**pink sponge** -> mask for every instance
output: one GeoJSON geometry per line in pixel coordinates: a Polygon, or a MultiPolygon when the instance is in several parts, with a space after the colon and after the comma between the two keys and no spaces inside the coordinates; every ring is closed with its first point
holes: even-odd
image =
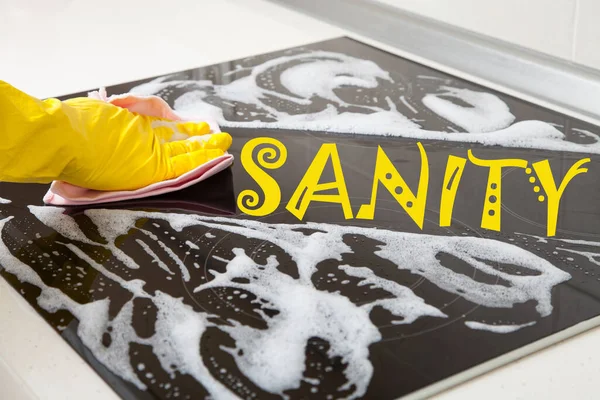
{"type": "MultiPolygon", "coordinates": [[[[86,205],[113,202],[136,199],[177,191],[195,184],[208,178],[229,167],[233,162],[233,156],[227,153],[222,156],[205,163],[177,178],[155,183],[136,190],[126,191],[103,191],[88,189],[59,181],[54,181],[43,199],[45,204],[58,205],[86,205]]],[[[88,97],[99,99],[129,110],[135,113],[179,121],[183,120],[171,108],[164,100],[156,96],[139,96],[128,94],[107,97],[104,88],[98,91],[89,93],[88,97]]],[[[211,133],[220,132],[217,123],[200,117],[194,120],[207,122],[211,127],[211,133]]]]}

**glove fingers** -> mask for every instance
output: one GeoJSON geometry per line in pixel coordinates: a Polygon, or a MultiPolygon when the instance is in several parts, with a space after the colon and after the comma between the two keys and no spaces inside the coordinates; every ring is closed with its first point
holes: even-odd
{"type": "Polygon", "coordinates": [[[223,132],[216,133],[207,135],[193,137],[188,140],[200,142],[201,148],[208,149],[220,149],[224,151],[227,151],[231,145],[232,141],[232,137],[227,133],[223,132]]]}
{"type": "Polygon", "coordinates": [[[198,166],[223,155],[224,151],[220,149],[203,149],[174,156],[169,159],[170,166],[169,171],[170,176],[166,179],[172,179],[180,176],[190,171],[198,166]]]}
{"type": "Polygon", "coordinates": [[[150,118],[153,131],[156,136],[163,142],[168,142],[178,140],[182,140],[187,138],[209,134],[211,129],[209,124],[205,122],[185,122],[171,121],[158,118],[150,118]]]}
{"type": "Polygon", "coordinates": [[[168,142],[162,145],[167,157],[171,158],[171,157],[204,149],[218,149],[226,152],[232,144],[232,137],[227,133],[222,132],[213,134],[191,137],[187,139],[183,140],[168,142]]]}
{"type": "Polygon", "coordinates": [[[209,124],[205,122],[194,122],[188,121],[186,122],[181,122],[176,124],[177,129],[182,133],[186,134],[189,136],[199,136],[209,134],[211,129],[209,124]]]}
{"type": "Polygon", "coordinates": [[[187,140],[182,140],[164,143],[162,146],[167,158],[171,158],[182,154],[189,153],[202,149],[202,144],[198,141],[186,139],[187,140]]]}

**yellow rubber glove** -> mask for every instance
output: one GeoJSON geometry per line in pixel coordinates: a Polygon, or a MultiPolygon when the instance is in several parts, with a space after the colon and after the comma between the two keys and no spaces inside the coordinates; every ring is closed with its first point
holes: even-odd
{"type": "Polygon", "coordinates": [[[209,124],[202,122],[176,122],[140,115],[99,100],[84,98],[78,98],[61,101],[57,99],[39,100],[24,93],[0,80],[0,181],[38,183],[47,183],[56,180],[95,190],[135,190],[153,183],[177,177],[208,161],[224,154],[231,144],[231,136],[226,133],[218,133],[206,136],[210,131],[209,124]]]}

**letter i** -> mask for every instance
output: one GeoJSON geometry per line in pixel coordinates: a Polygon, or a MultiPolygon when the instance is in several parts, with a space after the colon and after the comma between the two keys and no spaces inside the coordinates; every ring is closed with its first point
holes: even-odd
{"type": "Polygon", "coordinates": [[[458,188],[467,159],[450,155],[448,158],[444,179],[441,197],[440,212],[440,227],[446,227],[451,225],[452,216],[455,199],[458,188]]]}

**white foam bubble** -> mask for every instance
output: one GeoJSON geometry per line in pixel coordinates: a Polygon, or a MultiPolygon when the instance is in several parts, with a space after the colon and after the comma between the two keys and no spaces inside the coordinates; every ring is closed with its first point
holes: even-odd
{"type": "Polygon", "coordinates": [[[418,112],[419,111],[406,100],[405,96],[400,96],[400,99],[402,103],[414,113],[417,114],[418,112]]]}
{"type": "MultiPolygon", "coordinates": [[[[549,241],[561,243],[562,246],[565,244],[571,244],[589,247],[600,247],[600,242],[584,240],[572,239],[558,238],[554,237],[549,239],[530,234],[519,233],[519,235],[529,237],[535,238],[538,242],[545,243],[549,241]]],[[[585,257],[590,262],[595,265],[600,266],[600,251],[589,251],[564,247],[557,247],[553,253],[553,254],[558,255],[558,251],[566,252],[579,255],[585,257]]],[[[569,262],[573,260],[572,258],[568,257],[569,262]]]]}
{"type": "Polygon", "coordinates": [[[363,278],[359,285],[362,286],[368,285],[370,289],[377,288],[381,288],[393,295],[393,298],[381,299],[361,306],[369,311],[378,306],[387,310],[394,315],[403,319],[392,321],[392,323],[399,324],[409,324],[422,317],[427,316],[446,318],[447,316],[438,309],[425,303],[423,299],[415,295],[410,289],[395,282],[377,276],[371,269],[364,267],[353,267],[349,265],[343,265],[338,267],[348,275],[363,278]]]}
{"type": "Polygon", "coordinates": [[[185,242],[187,246],[191,248],[191,249],[198,250],[199,248],[196,244],[188,240],[185,241],[187,242],[185,242]]]}
{"type": "MultiPolygon", "coordinates": [[[[123,287],[135,296],[151,300],[157,308],[156,334],[150,338],[139,338],[132,327],[133,299],[125,305],[112,321],[108,321],[108,299],[81,306],[56,289],[47,287],[32,269],[14,257],[1,241],[0,263],[19,278],[42,288],[39,303],[48,311],[67,309],[83,321],[78,332],[84,343],[107,368],[140,388],[145,388],[131,364],[127,349],[131,343],[150,344],[166,372],[172,373],[171,364],[179,371],[193,376],[216,398],[230,398],[234,395],[208,371],[199,355],[200,340],[213,315],[205,311],[197,311],[163,292],[145,293],[142,280],[126,280],[95,261],[78,247],[76,242],[89,243],[111,249],[118,237],[134,229],[140,231],[163,248],[170,259],[178,265],[174,252],[154,235],[144,229],[138,221],[163,220],[177,231],[197,226],[266,241],[294,260],[298,269],[298,280],[278,270],[279,260],[272,253],[262,265],[249,257],[243,249],[232,249],[229,258],[213,255],[213,259],[226,263],[225,273],[210,270],[214,279],[195,288],[195,292],[225,287],[235,289],[243,300],[251,292],[262,306],[279,311],[273,315],[257,309],[267,325],[267,329],[258,329],[230,320],[228,325],[218,325],[234,339],[234,348],[222,348],[232,355],[240,371],[262,389],[277,394],[300,387],[304,380],[306,346],[311,337],[320,337],[329,343],[328,356],[342,358],[346,383],[339,390],[350,390],[349,399],[361,397],[366,391],[374,370],[369,358],[369,347],[381,339],[381,334],[368,315],[374,307],[383,307],[399,318],[396,323],[408,324],[420,318],[447,318],[443,312],[414,294],[411,289],[379,275],[365,266],[342,265],[332,279],[342,279],[342,274],[359,279],[358,284],[366,290],[384,289],[391,297],[357,305],[338,291],[332,293],[318,289],[311,280],[319,264],[326,260],[342,261],[343,255],[354,252],[344,241],[344,236],[362,236],[381,242],[374,254],[390,261],[398,268],[420,275],[442,290],[459,294],[470,301],[483,306],[511,308],[516,304],[535,300],[541,317],[552,312],[550,297],[552,287],[570,278],[568,274],[556,268],[545,260],[514,245],[493,240],[471,237],[451,237],[404,233],[379,229],[316,223],[298,224],[275,224],[234,218],[118,210],[89,210],[85,212],[109,244],[99,244],[85,236],[72,217],[64,214],[60,208],[30,206],[31,212],[43,222],[74,242],[63,245],[107,279],[123,287]],[[437,257],[442,253],[456,257],[477,271],[502,279],[507,285],[478,282],[447,267],[437,257]],[[538,275],[526,276],[514,275],[494,269],[493,263],[512,264],[536,271],[538,275]],[[102,344],[102,337],[109,323],[112,328],[112,344],[108,348],[102,344]],[[246,284],[235,278],[245,278],[246,284]]],[[[189,273],[185,267],[178,270],[184,278],[189,273]]]]}
{"type": "Polygon", "coordinates": [[[0,197],[0,204],[8,204],[12,203],[12,201],[8,199],[0,197]]]}
{"type": "MultiPolygon", "coordinates": [[[[119,236],[126,234],[129,230],[134,228],[134,225],[126,226],[127,221],[109,221],[107,225],[98,227],[99,232],[107,240],[107,244],[98,243],[91,240],[83,233],[73,218],[64,215],[64,209],[57,207],[46,207],[28,206],[31,213],[39,220],[46,225],[51,226],[60,234],[66,238],[88,244],[98,245],[107,249],[120,261],[130,269],[135,269],[139,268],[137,263],[114,244],[115,239],[119,236]]],[[[117,212],[119,210],[111,210],[117,212]]]]}
{"type": "MultiPolygon", "coordinates": [[[[279,57],[265,62],[250,69],[250,74],[227,84],[218,85],[208,81],[193,81],[171,80],[163,77],[133,88],[131,92],[141,94],[155,94],[169,87],[186,86],[187,91],[174,101],[174,109],[184,117],[195,118],[199,116],[216,121],[223,127],[268,128],[347,133],[351,134],[396,136],[417,139],[442,140],[517,148],[529,148],[549,150],[600,154],[600,137],[589,132],[581,133],[594,140],[586,145],[567,141],[565,135],[549,123],[534,120],[514,122],[515,118],[506,104],[495,94],[441,85],[441,91],[424,95],[422,105],[468,132],[445,132],[426,130],[399,112],[390,99],[386,97],[386,106],[373,101],[371,105],[350,103],[339,96],[339,90],[351,88],[358,92],[364,89],[380,88],[382,82],[394,84],[393,76],[372,62],[334,52],[312,51],[306,53],[279,57]],[[210,103],[208,97],[230,104],[237,103],[259,108],[267,119],[263,121],[255,120],[234,121],[226,118],[222,109],[210,103]],[[313,97],[328,101],[326,108],[313,112],[285,111],[264,100],[268,98],[284,101],[304,107],[312,103],[313,97]],[[280,76],[283,91],[264,88],[260,83],[261,73],[283,70],[280,76]],[[352,112],[348,108],[360,108],[364,112],[352,112]],[[454,102],[447,99],[454,98],[454,102]]],[[[417,109],[404,96],[399,99],[414,113],[417,109]]],[[[441,80],[448,84],[446,80],[434,77],[421,77],[441,80]]]]}
{"type": "MultiPolygon", "coordinates": [[[[164,250],[180,269],[184,281],[188,282],[190,279],[190,275],[189,271],[185,265],[181,260],[165,243],[158,239],[158,237],[152,233],[144,229],[140,229],[140,231],[148,236],[152,239],[164,250]]],[[[92,219],[96,218],[94,213],[90,213],[89,215],[92,219]]],[[[103,221],[105,218],[100,217],[100,220],[96,220],[97,223],[103,221]]]]}
{"type": "MultiPolygon", "coordinates": [[[[339,88],[345,86],[350,86],[364,88],[377,88],[379,79],[391,81],[390,75],[372,62],[338,54],[316,52],[315,57],[321,55],[319,62],[310,62],[297,65],[285,69],[280,78],[282,86],[297,97],[305,102],[315,96],[329,100],[336,103],[346,103],[334,91],[339,88]],[[328,58],[334,56],[333,60],[328,58]]],[[[303,55],[294,56],[295,59],[304,59],[303,55]]],[[[259,71],[266,70],[263,66],[259,71]]],[[[276,60],[279,65],[282,60],[276,60]]]]}
{"type": "Polygon", "coordinates": [[[171,275],[174,275],[174,272],[169,269],[168,267],[156,254],[146,243],[139,239],[136,239],[136,242],[143,248],[146,253],[150,255],[153,259],[153,262],[157,264],[160,268],[167,272],[171,275]]]}
{"type": "Polygon", "coordinates": [[[471,302],[489,307],[503,307],[510,308],[515,304],[533,300],[537,302],[537,309],[541,316],[547,316],[552,312],[551,297],[551,288],[571,278],[569,274],[555,267],[544,259],[514,245],[494,240],[472,237],[456,237],[430,236],[423,240],[422,235],[398,234],[390,237],[377,231],[372,237],[376,238],[387,239],[375,254],[390,260],[401,268],[405,268],[416,274],[421,275],[443,289],[460,295],[471,302]],[[509,286],[479,282],[444,266],[436,257],[440,253],[451,255],[465,262],[476,270],[509,282],[509,286]],[[510,264],[534,270],[540,274],[530,276],[509,274],[492,267],[494,263],[510,264]]]}
{"type": "Polygon", "coordinates": [[[196,291],[223,286],[242,288],[269,302],[280,312],[272,318],[262,313],[269,326],[268,330],[258,329],[230,321],[234,325],[221,327],[236,341],[236,347],[230,351],[241,371],[256,384],[270,392],[282,394],[286,390],[298,388],[303,380],[305,364],[305,348],[309,338],[318,337],[326,340],[330,343],[329,357],[339,356],[346,365],[345,374],[349,382],[356,386],[356,392],[348,398],[358,397],[365,392],[374,370],[368,359],[368,346],[380,339],[380,334],[370,321],[366,310],[357,307],[344,296],[317,290],[277,270],[278,263],[274,256],[270,256],[263,270],[241,249],[233,249],[235,256],[228,264],[226,272],[222,274],[215,273],[215,279],[197,288],[196,291]],[[249,280],[248,284],[233,283],[234,278],[245,278],[249,280]]]}
{"type": "MultiPolygon", "coordinates": [[[[209,324],[205,319],[205,315],[194,312],[192,308],[184,304],[181,299],[175,299],[159,291],[152,295],[145,292],[142,287],[145,282],[138,280],[126,281],[97,263],[75,245],[65,244],[69,249],[108,279],[120,285],[134,295],[120,310],[114,318],[109,319],[108,311],[110,299],[104,299],[85,304],[79,304],[58,289],[47,286],[32,268],[12,255],[2,240],[0,240],[0,263],[6,271],[16,276],[20,281],[29,283],[41,289],[41,293],[37,300],[39,306],[49,312],[68,309],[79,321],[77,334],[97,360],[123,379],[132,383],[141,390],[145,390],[146,386],[139,378],[132,364],[129,354],[130,343],[138,343],[152,346],[165,371],[171,371],[171,376],[176,371],[193,376],[216,398],[233,399],[238,398],[210,374],[199,356],[200,337],[209,324]],[[139,338],[132,325],[133,306],[135,298],[140,297],[151,300],[157,308],[157,316],[154,335],[149,338],[139,338]],[[112,330],[110,347],[104,345],[103,336],[109,326],[112,330]]],[[[0,233],[11,218],[0,221],[0,233]]],[[[71,224],[55,219],[50,219],[59,226],[71,224]]],[[[63,215],[67,221],[71,218],[57,211],[52,215],[63,215]]],[[[39,215],[45,213],[37,210],[39,215]]]]}
{"type": "Polygon", "coordinates": [[[465,321],[465,325],[472,329],[476,330],[480,330],[492,332],[497,333],[511,333],[519,330],[523,328],[535,325],[536,321],[528,322],[530,323],[511,325],[496,325],[483,323],[475,321],[465,321]]]}
{"type": "Polygon", "coordinates": [[[469,132],[475,132],[479,133],[495,131],[508,127],[515,119],[514,115],[510,111],[507,105],[503,101],[493,94],[445,86],[441,86],[442,93],[432,94],[427,94],[423,99],[423,104],[437,114],[449,121],[465,129],[469,132]],[[468,104],[467,106],[459,105],[446,98],[454,98],[468,104]]]}

